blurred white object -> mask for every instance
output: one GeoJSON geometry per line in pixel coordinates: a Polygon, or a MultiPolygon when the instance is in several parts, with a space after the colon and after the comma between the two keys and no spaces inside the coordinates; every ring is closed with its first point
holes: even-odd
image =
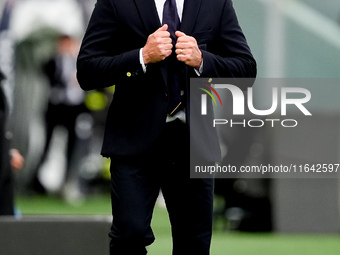
{"type": "Polygon", "coordinates": [[[14,11],[11,23],[15,39],[20,42],[33,32],[42,28],[48,27],[56,30],[64,34],[76,36],[80,36],[84,32],[82,10],[77,2],[72,0],[27,0],[23,1],[19,1],[14,11]]]}
{"type": "Polygon", "coordinates": [[[38,178],[40,182],[47,191],[51,193],[56,193],[60,191],[65,181],[66,171],[66,156],[65,154],[68,134],[66,128],[58,126],[54,129],[51,141],[51,145],[48,150],[48,154],[46,159],[39,170],[38,174],[38,178]]]}

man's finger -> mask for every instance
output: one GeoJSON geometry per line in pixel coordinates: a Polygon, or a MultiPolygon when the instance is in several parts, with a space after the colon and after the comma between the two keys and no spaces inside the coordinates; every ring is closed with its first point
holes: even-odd
{"type": "Polygon", "coordinates": [[[168,27],[167,23],[166,25],[165,23],[162,27],[158,28],[155,32],[163,31],[167,31],[168,27]]]}
{"type": "Polygon", "coordinates": [[[170,33],[167,31],[158,31],[157,34],[158,37],[166,38],[170,38],[170,33]]]}
{"type": "Polygon", "coordinates": [[[178,38],[179,37],[186,36],[186,34],[180,31],[176,31],[175,34],[178,38]]]}
{"type": "Polygon", "coordinates": [[[176,43],[175,47],[177,48],[175,49],[181,49],[188,48],[188,43],[176,43]]]}
{"type": "Polygon", "coordinates": [[[158,36],[165,37],[170,37],[170,33],[166,30],[168,29],[168,25],[166,24],[164,24],[164,25],[156,30],[153,34],[157,34],[158,36]]]}

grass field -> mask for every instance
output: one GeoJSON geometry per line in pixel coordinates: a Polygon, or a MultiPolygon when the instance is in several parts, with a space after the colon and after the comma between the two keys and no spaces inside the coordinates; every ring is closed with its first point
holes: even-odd
{"type": "MultiPolygon", "coordinates": [[[[225,231],[214,231],[211,253],[213,255],[289,255],[340,255],[340,235],[294,234],[254,233],[249,233],[225,231]]],[[[93,215],[110,215],[110,199],[107,194],[106,196],[92,196],[76,205],[71,205],[60,199],[55,197],[18,197],[16,203],[18,209],[22,215],[93,215]]],[[[155,243],[150,246],[148,250],[150,255],[171,255],[171,236],[168,218],[166,210],[156,206],[152,224],[156,238],[155,243]]]]}

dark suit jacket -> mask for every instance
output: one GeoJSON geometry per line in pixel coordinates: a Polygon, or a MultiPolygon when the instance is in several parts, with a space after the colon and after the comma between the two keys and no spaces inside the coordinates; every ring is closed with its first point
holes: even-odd
{"type": "Polygon", "coordinates": [[[9,156],[9,147],[8,140],[5,135],[6,131],[7,120],[8,114],[8,109],[5,94],[1,85],[1,81],[5,78],[0,70],[0,195],[2,198],[2,193],[1,191],[3,187],[4,183],[4,180],[7,178],[9,169],[10,169],[9,164],[10,159],[9,156]]]}
{"type": "MultiPolygon", "coordinates": [[[[157,138],[166,122],[168,98],[167,93],[166,65],[164,61],[147,66],[147,73],[143,72],[139,60],[139,51],[145,44],[149,35],[161,26],[155,5],[153,0],[98,0],[93,13],[80,50],[77,65],[78,70],[77,75],[81,88],[87,90],[116,85],[116,89],[113,100],[108,113],[105,136],[102,151],[103,155],[117,154],[122,155],[131,155],[140,153],[146,150],[157,138]]],[[[238,22],[231,0],[185,0],[180,30],[188,35],[195,37],[203,54],[203,70],[202,77],[256,77],[256,63],[251,53],[238,22]]],[[[214,133],[210,133],[205,141],[208,154],[204,155],[211,160],[216,160],[219,152],[217,137],[214,133]]],[[[190,77],[197,77],[193,69],[183,65],[183,71],[186,77],[186,95],[189,96],[189,90],[188,86],[190,77]]],[[[186,104],[187,118],[190,113],[186,104]]]]}
{"type": "Polygon", "coordinates": [[[0,70],[0,215],[13,215],[14,213],[13,198],[14,200],[13,186],[13,182],[10,163],[9,148],[9,140],[5,137],[8,111],[6,101],[5,94],[2,88],[1,83],[4,78],[0,70]]]}

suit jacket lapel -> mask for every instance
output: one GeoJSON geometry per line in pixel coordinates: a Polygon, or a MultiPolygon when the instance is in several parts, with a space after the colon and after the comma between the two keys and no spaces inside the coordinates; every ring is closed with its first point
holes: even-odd
{"type": "Polygon", "coordinates": [[[147,34],[148,35],[152,33],[156,30],[161,26],[158,15],[154,0],[135,0],[136,5],[139,11],[141,18],[142,21],[146,30],[147,34]]]}
{"type": "MultiPolygon", "coordinates": [[[[198,13],[201,7],[202,0],[184,0],[184,5],[183,9],[182,20],[180,30],[181,31],[188,35],[191,35],[196,21],[198,17],[198,13]]],[[[186,120],[188,124],[188,128],[189,128],[190,122],[190,92],[189,85],[190,87],[189,74],[189,70],[187,66],[185,66],[186,72],[185,88],[186,92],[185,91],[186,97],[186,120]]]]}
{"type": "MultiPolygon", "coordinates": [[[[146,32],[147,36],[151,34],[157,30],[161,25],[154,0],[135,0],[135,2],[140,14],[141,20],[144,25],[146,32]]],[[[163,60],[163,62],[159,63],[160,70],[162,74],[164,81],[164,82],[167,87],[167,72],[166,65],[163,60]]]]}
{"type": "Polygon", "coordinates": [[[180,30],[186,34],[190,35],[194,27],[196,19],[198,18],[198,12],[201,6],[201,1],[203,0],[184,0],[183,14],[182,19],[181,28],[180,30]]]}

